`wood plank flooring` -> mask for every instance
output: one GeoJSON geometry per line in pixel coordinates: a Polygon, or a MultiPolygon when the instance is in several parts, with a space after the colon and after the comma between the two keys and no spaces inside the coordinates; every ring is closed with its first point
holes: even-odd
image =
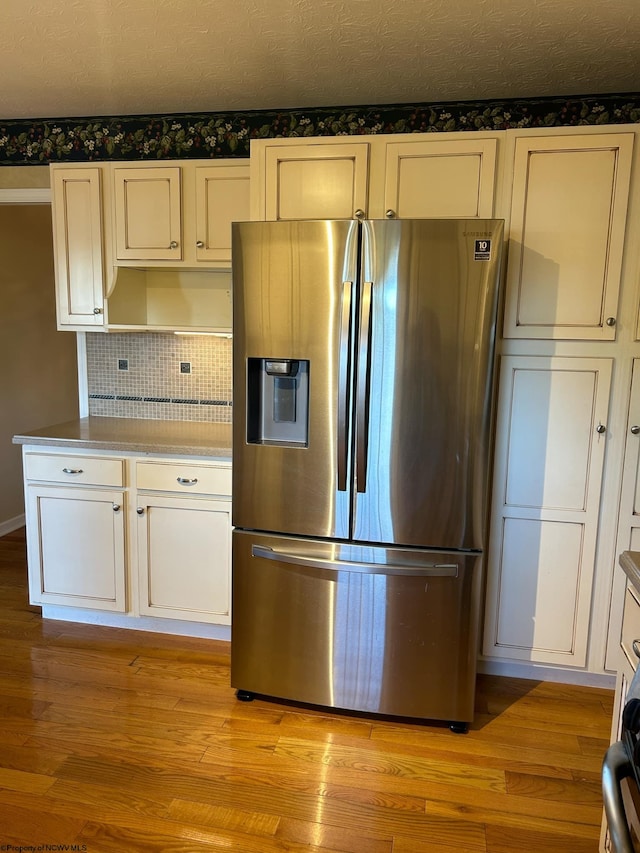
{"type": "Polygon", "coordinates": [[[606,690],[485,676],[478,677],[477,716],[469,735],[455,735],[444,726],[344,714],[261,700],[239,703],[229,685],[229,648],[224,643],[43,620],[27,600],[24,530],[0,538],[0,849],[47,845],[90,853],[196,853],[214,850],[252,853],[597,853],[601,815],[600,766],[608,740],[614,693],[606,690]]]}

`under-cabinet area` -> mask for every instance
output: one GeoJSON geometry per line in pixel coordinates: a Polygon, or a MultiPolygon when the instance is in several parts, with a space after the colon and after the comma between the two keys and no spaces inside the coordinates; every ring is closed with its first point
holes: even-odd
{"type": "MultiPolygon", "coordinates": [[[[202,425],[180,424],[174,433],[189,436],[218,435],[218,455],[210,456],[203,445],[202,455],[172,452],[146,453],[139,450],[106,449],[107,441],[85,441],[86,448],[71,448],[63,442],[38,444],[38,436],[17,437],[15,442],[22,443],[26,507],[30,603],[42,605],[44,616],[210,636],[207,627],[230,625],[231,499],[231,469],[226,424],[202,425]],[[184,623],[197,623],[189,630],[184,623]]],[[[116,432],[120,419],[92,418],[85,421],[97,436],[102,428],[116,432]]],[[[48,430],[50,434],[82,433],[81,421],[48,430]]],[[[139,420],[122,428],[130,431],[129,445],[139,420]]]]}

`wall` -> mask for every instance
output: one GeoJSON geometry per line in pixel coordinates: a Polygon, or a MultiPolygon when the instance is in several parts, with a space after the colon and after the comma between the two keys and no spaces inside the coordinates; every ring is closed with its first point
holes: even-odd
{"type": "Polygon", "coordinates": [[[12,166],[8,166],[0,169],[0,189],[31,188],[46,188],[50,187],[48,166],[26,166],[22,167],[12,166]]]}
{"type": "Polygon", "coordinates": [[[89,415],[218,422],[231,422],[231,377],[232,343],[230,339],[211,336],[180,335],[146,332],[119,334],[87,333],[86,338],[89,415]],[[181,365],[188,365],[190,372],[181,372],[181,365]]]}
{"type": "Polygon", "coordinates": [[[20,447],[12,444],[12,436],[17,433],[67,420],[77,415],[77,378],[76,335],[56,330],[51,214],[49,205],[0,205],[0,256],[2,260],[2,274],[0,290],[0,483],[0,535],[22,525],[24,509],[20,447]]]}

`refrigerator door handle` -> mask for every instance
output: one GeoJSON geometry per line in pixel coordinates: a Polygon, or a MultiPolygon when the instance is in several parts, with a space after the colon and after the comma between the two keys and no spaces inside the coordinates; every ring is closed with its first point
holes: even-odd
{"type": "Polygon", "coordinates": [[[353,283],[349,281],[344,281],[343,286],[340,334],[338,403],[337,456],[337,490],[346,492],[347,486],[347,463],[348,459],[347,440],[347,429],[349,400],[348,381],[350,354],[350,331],[352,291],[353,283]]]}
{"type": "Polygon", "coordinates": [[[372,282],[366,281],[362,285],[360,323],[358,348],[356,428],[356,478],[357,492],[362,493],[366,491],[368,442],[368,407],[369,387],[371,319],[372,282]]]}
{"type": "Polygon", "coordinates": [[[317,569],[355,572],[369,574],[387,574],[406,575],[422,577],[458,577],[458,565],[454,563],[427,563],[414,567],[404,565],[345,561],[311,557],[292,552],[278,550],[253,544],[250,553],[255,557],[317,569]]]}
{"type": "Polygon", "coordinates": [[[622,741],[617,741],[610,746],[605,755],[602,768],[602,792],[605,812],[612,845],[612,850],[616,853],[633,853],[634,849],[626,819],[624,803],[620,786],[621,780],[634,774],[622,741]]]}

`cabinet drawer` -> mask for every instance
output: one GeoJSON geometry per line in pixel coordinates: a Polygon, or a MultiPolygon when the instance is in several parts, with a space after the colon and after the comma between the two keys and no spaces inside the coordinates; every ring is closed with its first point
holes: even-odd
{"type": "Polygon", "coordinates": [[[178,492],[192,494],[196,493],[201,494],[231,496],[231,486],[232,478],[230,466],[209,466],[187,463],[138,462],[136,466],[137,488],[146,490],[178,492]]]}
{"type": "Polygon", "coordinates": [[[114,458],[93,456],[82,456],[54,454],[26,453],[24,459],[24,468],[27,479],[68,484],[86,484],[104,486],[120,487],[124,485],[124,469],[123,460],[114,458]]]}
{"type": "Polygon", "coordinates": [[[634,640],[638,640],[640,646],[640,604],[629,587],[626,590],[622,626],[621,645],[624,652],[634,670],[638,667],[638,658],[633,649],[633,644],[634,640]]]}

